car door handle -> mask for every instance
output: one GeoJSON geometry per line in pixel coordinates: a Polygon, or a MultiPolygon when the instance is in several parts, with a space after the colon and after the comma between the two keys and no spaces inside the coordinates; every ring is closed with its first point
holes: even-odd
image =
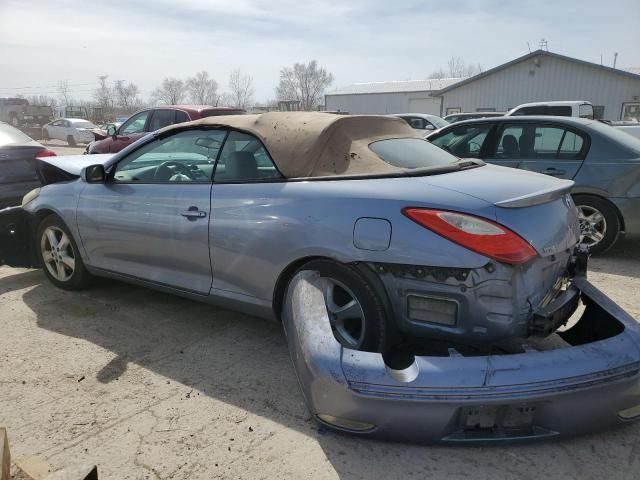
{"type": "Polygon", "coordinates": [[[547,168],[540,173],[542,173],[553,176],[557,176],[564,175],[566,174],[566,170],[564,170],[553,168],[547,168]]]}
{"type": "Polygon", "coordinates": [[[181,215],[189,219],[190,220],[194,220],[198,218],[204,218],[207,216],[207,212],[199,210],[197,206],[190,206],[189,209],[181,212],[181,215]]]}

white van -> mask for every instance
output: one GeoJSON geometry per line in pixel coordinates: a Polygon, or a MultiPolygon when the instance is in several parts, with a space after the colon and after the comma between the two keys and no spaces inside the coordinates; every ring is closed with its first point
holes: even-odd
{"type": "Polygon", "coordinates": [[[548,102],[536,102],[523,104],[516,107],[509,111],[505,116],[536,115],[564,116],[594,119],[593,105],[587,101],[550,101],[548,102]]]}

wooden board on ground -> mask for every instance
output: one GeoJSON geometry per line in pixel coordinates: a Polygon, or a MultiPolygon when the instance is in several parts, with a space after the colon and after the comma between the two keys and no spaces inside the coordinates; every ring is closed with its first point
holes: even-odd
{"type": "Polygon", "coordinates": [[[6,428],[0,426],[0,480],[10,480],[10,466],[11,462],[10,453],[6,428]]]}

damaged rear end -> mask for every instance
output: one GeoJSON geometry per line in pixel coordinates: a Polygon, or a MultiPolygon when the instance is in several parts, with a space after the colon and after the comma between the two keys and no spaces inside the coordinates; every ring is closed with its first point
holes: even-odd
{"type": "Polygon", "coordinates": [[[419,443],[479,443],[530,440],[579,434],[609,429],[640,419],[640,335],[637,322],[579,274],[573,282],[581,303],[577,323],[567,330],[535,344],[522,341],[484,351],[463,350],[451,345],[443,350],[418,351],[407,348],[385,354],[352,350],[342,347],[333,336],[327,316],[322,292],[317,288],[313,272],[309,272],[288,290],[288,309],[284,312],[283,319],[294,366],[308,407],[316,420],[334,430],[364,436],[419,443]]]}
{"type": "MultiPolygon", "coordinates": [[[[573,184],[538,175],[513,175],[514,170],[489,166],[455,174],[457,190],[491,205],[482,215],[446,208],[417,205],[403,209],[404,216],[417,225],[409,232],[416,238],[423,234],[425,244],[431,240],[424,234],[426,229],[474,253],[469,268],[419,263],[369,262],[386,287],[399,328],[408,337],[423,337],[485,345],[511,338],[546,337],[565,323],[577,307],[579,294],[572,286],[576,260],[575,248],[579,238],[577,212],[568,192],[573,184]]],[[[445,187],[452,182],[443,175],[418,180],[430,186],[445,187]]]]}

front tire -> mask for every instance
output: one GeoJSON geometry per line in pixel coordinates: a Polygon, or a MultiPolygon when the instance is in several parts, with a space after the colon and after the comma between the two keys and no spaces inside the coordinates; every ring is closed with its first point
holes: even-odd
{"type": "Polygon", "coordinates": [[[84,288],[90,284],[91,276],[85,267],[80,256],[78,248],[72,236],[63,221],[56,214],[48,216],[39,224],[36,237],[37,241],[37,253],[44,272],[48,279],[57,287],[68,290],[76,290],[84,288]]]}
{"type": "Polygon", "coordinates": [[[580,235],[580,244],[587,248],[590,253],[595,254],[603,253],[611,247],[616,241],[619,235],[621,227],[619,217],[614,207],[607,201],[598,197],[587,195],[575,195],[574,200],[579,213],[580,235]]]}
{"type": "Polygon", "coordinates": [[[328,260],[313,260],[303,266],[294,276],[292,281],[303,272],[313,271],[320,273],[314,285],[323,292],[329,321],[336,340],[345,348],[377,352],[385,352],[389,346],[391,335],[391,330],[384,302],[368,279],[355,267],[328,260]]]}

